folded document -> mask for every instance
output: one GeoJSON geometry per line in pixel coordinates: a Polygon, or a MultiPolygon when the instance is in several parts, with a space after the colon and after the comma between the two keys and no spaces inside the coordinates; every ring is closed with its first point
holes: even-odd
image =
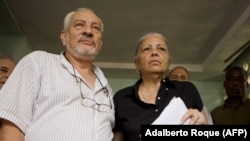
{"type": "MultiPolygon", "coordinates": [[[[181,119],[182,117],[188,109],[184,103],[181,98],[173,97],[169,103],[164,109],[160,115],[152,124],[153,125],[175,125],[180,124],[181,119]]],[[[183,124],[186,124],[190,121],[188,120],[183,124]]]]}

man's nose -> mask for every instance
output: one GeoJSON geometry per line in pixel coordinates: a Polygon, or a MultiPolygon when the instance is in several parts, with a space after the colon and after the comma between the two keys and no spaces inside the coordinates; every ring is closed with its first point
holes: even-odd
{"type": "Polygon", "coordinates": [[[241,82],[238,80],[234,80],[233,83],[233,85],[237,85],[236,86],[240,85],[241,82]]]}
{"type": "Polygon", "coordinates": [[[91,26],[85,26],[83,29],[83,33],[81,34],[88,36],[88,37],[92,37],[93,35],[91,26]]]}

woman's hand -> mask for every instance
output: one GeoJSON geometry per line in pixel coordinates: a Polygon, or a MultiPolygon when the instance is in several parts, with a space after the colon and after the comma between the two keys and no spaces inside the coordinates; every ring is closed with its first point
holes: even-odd
{"type": "Polygon", "coordinates": [[[182,116],[181,120],[181,124],[184,124],[187,120],[191,120],[187,123],[190,125],[201,125],[208,124],[208,121],[206,117],[205,111],[203,109],[201,112],[197,109],[188,109],[188,111],[182,116]]]}

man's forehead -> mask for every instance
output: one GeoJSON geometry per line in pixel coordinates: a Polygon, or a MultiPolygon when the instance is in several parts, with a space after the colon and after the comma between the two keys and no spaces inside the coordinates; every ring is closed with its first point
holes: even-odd
{"type": "Polygon", "coordinates": [[[14,62],[9,59],[0,59],[0,65],[6,64],[10,64],[14,62]]]}
{"type": "Polygon", "coordinates": [[[243,72],[232,72],[228,74],[226,78],[245,78],[245,74],[244,76],[243,72]]]}
{"type": "Polygon", "coordinates": [[[83,21],[92,23],[101,24],[100,19],[96,14],[91,11],[85,10],[79,10],[81,11],[77,11],[72,17],[72,20],[73,22],[78,21],[83,21]]]}

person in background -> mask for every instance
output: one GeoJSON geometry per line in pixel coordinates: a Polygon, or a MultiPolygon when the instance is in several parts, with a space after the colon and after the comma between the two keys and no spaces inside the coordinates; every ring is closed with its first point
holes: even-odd
{"type": "Polygon", "coordinates": [[[188,82],[184,83],[179,83],[181,82],[175,84],[169,81],[167,77],[167,71],[169,67],[170,62],[170,58],[167,41],[163,35],[158,33],[148,33],[141,37],[137,46],[135,58],[135,62],[136,70],[140,73],[140,78],[133,86],[129,86],[120,90],[114,95],[115,113],[115,117],[114,140],[124,140],[129,141],[140,140],[140,126],[146,124],[151,124],[159,117],[161,113],[164,109],[169,103],[171,99],[175,97],[179,97],[185,104],[188,110],[183,116],[179,123],[182,124],[187,120],[190,119],[189,124],[207,124],[205,113],[201,112],[203,105],[203,103],[198,92],[196,88],[192,83],[188,82]]]}
{"type": "Polygon", "coordinates": [[[16,62],[13,57],[8,55],[2,54],[0,54],[0,89],[2,89],[2,88],[10,75],[15,67],[16,66],[16,62]]]}
{"type": "MultiPolygon", "coordinates": [[[[169,75],[169,79],[173,81],[179,81],[183,82],[184,80],[184,82],[189,81],[189,75],[188,71],[185,67],[179,66],[178,66],[174,67],[174,68],[170,70],[169,75]]],[[[206,114],[206,119],[207,117],[208,123],[209,125],[213,125],[213,123],[211,115],[206,106],[204,106],[203,109],[206,114]]]]}
{"type": "Polygon", "coordinates": [[[1,91],[0,106],[0,116],[2,120],[2,126],[0,130],[0,141],[79,141],[111,141],[113,137],[112,129],[114,125],[114,107],[112,97],[112,90],[101,69],[93,64],[95,58],[101,50],[103,42],[103,24],[101,19],[91,9],[85,8],[80,8],[67,14],[64,20],[64,27],[60,34],[61,41],[65,47],[65,51],[58,55],[42,51],[35,51],[30,53],[20,60],[11,76],[1,91]]]}
{"type": "Polygon", "coordinates": [[[232,67],[227,70],[225,75],[224,86],[227,95],[227,99],[225,99],[224,104],[221,105],[216,107],[211,111],[211,115],[214,123],[215,125],[234,124],[244,124],[249,125],[250,123],[250,103],[248,98],[247,97],[247,90],[249,85],[247,81],[247,73],[243,68],[239,67],[235,66],[237,67],[232,67]]]}
{"type": "MultiPolygon", "coordinates": [[[[16,63],[13,57],[8,55],[2,54],[0,54],[0,90],[1,90],[7,80],[14,69],[16,65],[16,63]]],[[[1,119],[0,121],[0,128],[1,126],[1,119]]]]}
{"type": "Polygon", "coordinates": [[[169,79],[175,81],[189,81],[189,75],[188,71],[185,67],[179,66],[174,67],[171,71],[170,69],[169,75],[169,79]]]}

